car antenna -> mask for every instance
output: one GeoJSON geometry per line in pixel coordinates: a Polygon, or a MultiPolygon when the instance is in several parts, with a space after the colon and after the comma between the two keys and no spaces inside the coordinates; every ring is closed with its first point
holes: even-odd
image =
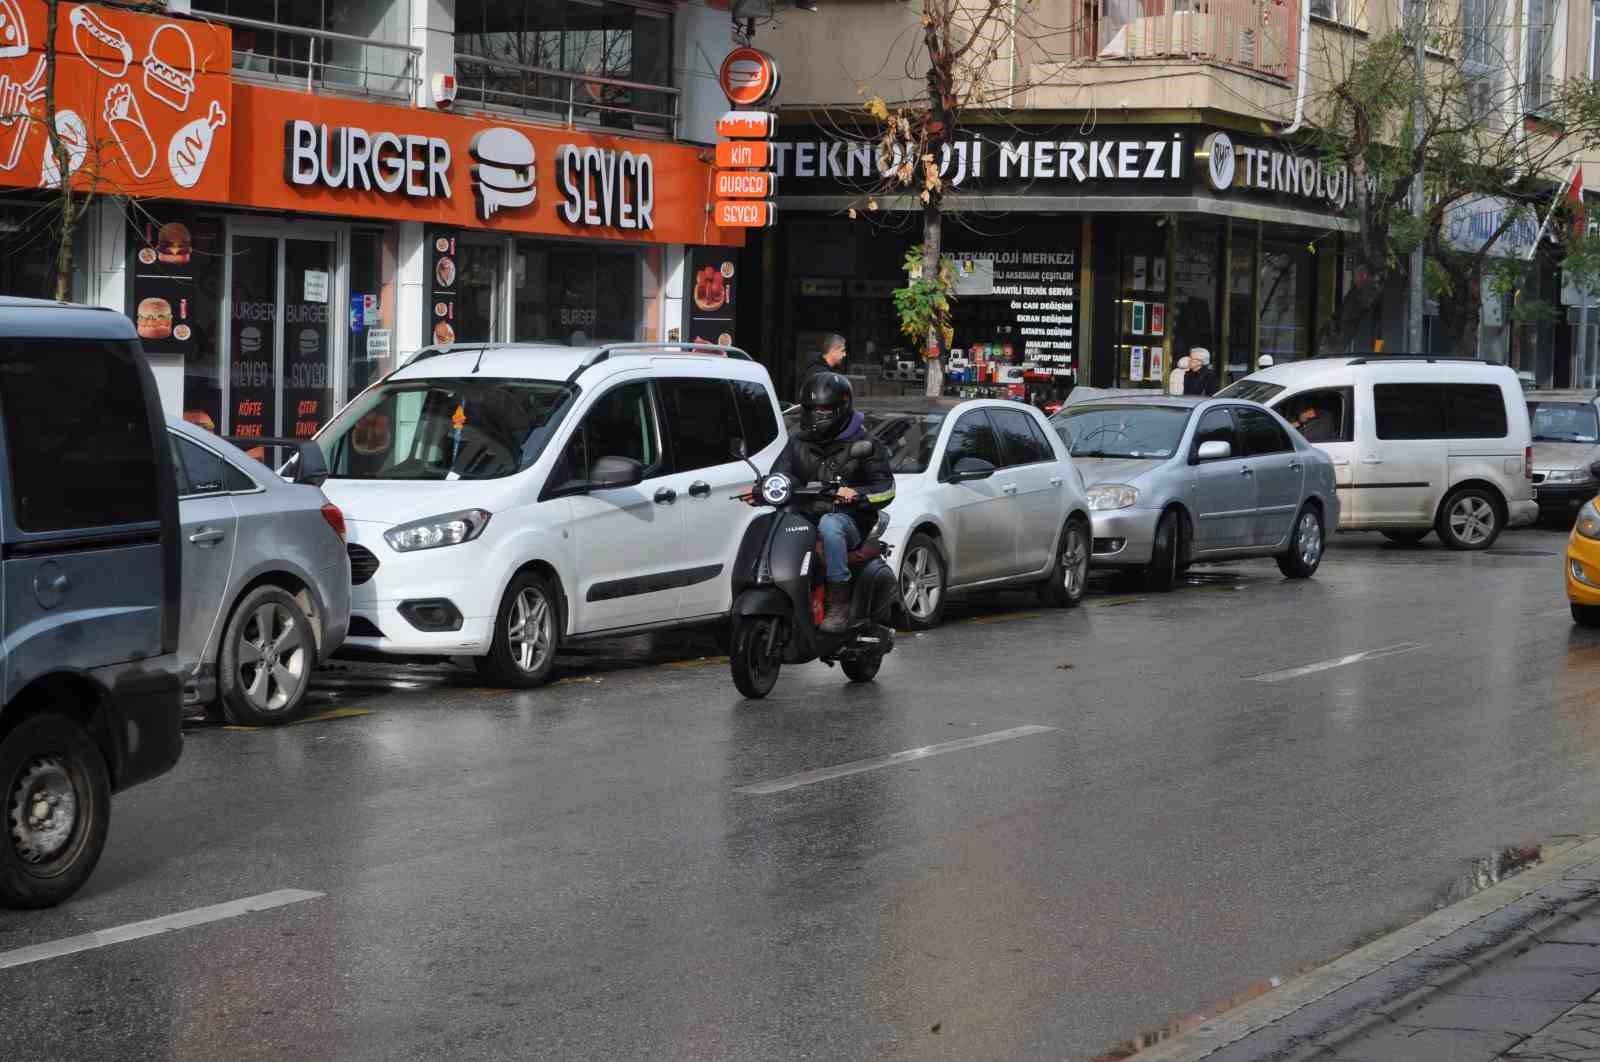
{"type": "Polygon", "coordinates": [[[481,346],[471,374],[477,374],[481,366],[482,359],[487,348],[487,344],[483,346],[481,346]]]}

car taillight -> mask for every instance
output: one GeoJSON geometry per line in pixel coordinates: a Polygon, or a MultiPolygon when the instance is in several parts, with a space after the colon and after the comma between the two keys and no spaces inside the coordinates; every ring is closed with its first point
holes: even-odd
{"type": "Polygon", "coordinates": [[[327,503],[321,509],[322,514],[329,525],[335,532],[343,543],[346,539],[346,524],[341,510],[335,504],[327,503]]]}
{"type": "Polygon", "coordinates": [[[1533,475],[1533,451],[1531,445],[1524,448],[1524,473],[1525,479],[1531,480],[1533,475]]]}

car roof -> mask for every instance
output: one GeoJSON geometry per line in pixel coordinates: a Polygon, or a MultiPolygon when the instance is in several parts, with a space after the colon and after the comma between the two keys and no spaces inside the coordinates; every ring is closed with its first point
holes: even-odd
{"type": "Polygon", "coordinates": [[[103,340],[124,341],[138,338],[132,322],[125,314],[106,308],[58,301],[10,296],[0,296],[0,335],[11,337],[77,337],[103,340]]]}
{"type": "MultiPolygon", "coordinates": [[[[1149,395],[1116,394],[1094,399],[1074,405],[1064,405],[1058,416],[1070,411],[1077,412],[1094,407],[1116,407],[1161,406],[1175,408],[1191,409],[1217,400],[1210,396],[1179,396],[1167,395],[1157,390],[1152,390],[1149,395]]],[[[1224,399],[1229,402],[1246,401],[1241,399],[1224,399]]]]}
{"type": "Polygon", "coordinates": [[[458,344],[429,347],[417,353],[390,376],[398,380],[482,375],[486,377],[575,382],[587,371],[603,364],[609,369],[621,367],[646,367],[656,359],[679,358],[688,363],[718,363],[728,376],[746,379],[766,379],[766,370],[737,347],[709,344],[670,342],[624,342],[577,347],[551,343],[516,342],[487,344],[458,344]]]}
{"type": "Polygon", "coordinates": [[[1515,375],[1509,366],[1473,358],[1398,354],[1357,354],[1351,355],[1324,356],[1279,364],[1259,370],[1232,382],[1248,381],[1272,384],[1287,388],[1306,384],[1308,380],[1324,377],[1330,380],[1348,379],[1351,368],[1365,366],[1393,370],[1429,366],[1435,369],[1468,374],[1503,374],[1505,383],[1515,383],[1515,375]]]}
{"type": "Polygon", "coordinates": [[[1600,395],[1591,390],[1565,389],[1537,389],[1525,392],[1525,399],[1532,401],[1554,401],[1588,403],[1600,401],[1600,395]]]}

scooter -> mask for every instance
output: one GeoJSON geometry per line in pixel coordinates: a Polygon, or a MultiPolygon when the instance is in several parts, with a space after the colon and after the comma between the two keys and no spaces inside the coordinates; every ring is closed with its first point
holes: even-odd
{"type": "MultiPolygon", "coordinates": [[[[780,472],[763,476],[752,464],[757,479],[750,494],[734,496],[773,509],[754,520],[743,537],[732,573],[733,597],[730,657],[733,680],[740,693],[751,699],[765,698],[775,686],[782,665],[820,660],[831,667],[837,661],[850,682],[869,682],[876,676],[884,656],[894,648],[893,610],[900,597],[898,582],[886,561],[892,548],[880,541],[890,519],[881,512],[874,528],[849,555],[852,595],[848,624],[839,634],[819,630],[826,610],[826,565],[818,533],[819,517],[837,508],[839,483],[797,485],[780,472]]],[[[862,440],[851,453],[852,457],[867,457],[873,444],[862,440]]],[[[733,440],[732,453],[749,464],[742,440],[733,440]]]]}

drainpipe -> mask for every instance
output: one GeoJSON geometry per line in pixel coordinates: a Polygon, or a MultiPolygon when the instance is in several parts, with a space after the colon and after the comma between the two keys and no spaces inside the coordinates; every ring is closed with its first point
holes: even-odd
{"type": "Polygon", "coordinates": [[[1297,66],[1297,82],[1294,117],[1292,123],[1281,132],[1283,136],[1292,135],[1300,130],[1303,124],[1307,86],[1307,67],[1309,47],[1310,0],[1299,0],[1300,10],[1300,19],[1297,66]]]}

